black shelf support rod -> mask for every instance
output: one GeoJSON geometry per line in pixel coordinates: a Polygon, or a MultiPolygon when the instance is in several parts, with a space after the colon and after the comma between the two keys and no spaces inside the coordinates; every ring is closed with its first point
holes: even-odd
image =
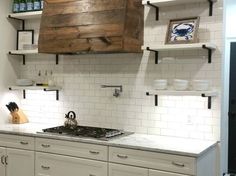
{"type": "Polygon", "coordinates": [[[155,50],[153,50],[148,47],[145,49],[147,50],[155,53],[155,64],[158,64],[159,54],[159,52],[155,50]]]}
{"type": "Polygon", "coordinates": [[[26,56],[23,54],[16,54],[9,52],[10,55],[13,55],[22,56],[23,61],[23,65],[27,64],[26,63],[26,56]]]}
{"type": "Polygon", "coordinates": [[[147,5],[148,5],[156,9],[156,21],[160,20],[159,19],[159,7],[154,5],[149,2],[151,1],[147,1],[147,5]]]}
{"type": "Polygon", "coordinates": [[[13,17],[10,15],[8,15],[8,18],[20,21],[22,22],[22,30],[25,30],[25,20],[13,17]]]}
{"type": "Polygon", "coordinates": [[[211,63],[212,61],[212,49],[208,47],[205,45],[203,45],[202,48],[207,50],[208,52],[208,63],[211,63]]]}
{"type": "Polygon", "coordinates": [[[56,93],[56,100],[59,100],[59,90],[49,90],[45,88],[46,89],[42,89],[46,92],[55,91],[56,93]]]}
{"type": "Polygon", "coordinates": [[[151,94],[148,92],[146,92],[146,95],[149,96],[154,96],[155,98],[155,106],[158,106],[158,95],[151,94]]]}
{"type": "Polygon", "coordinates": [[[56,65],[60,64],[59,63],[59,56],[60,55],[56,54],[56,65]]]}
{"type": "Polygon", "coordinates": [[[208,99],[208,109],[211,109],[212,101],[212,97],[211,96],[207,96],[204,94],[200,95],[203,97],[207,97],[208,99]]]}
{"type": "Polygon", "coordinates": [[[208,0],[209,4],[209,16],[212,16],[213,14],[213,0],[208,0]]]}

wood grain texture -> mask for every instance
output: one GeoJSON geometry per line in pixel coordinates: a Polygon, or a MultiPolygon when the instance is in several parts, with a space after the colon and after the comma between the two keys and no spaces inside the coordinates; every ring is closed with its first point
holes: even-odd
{"type": "Polygon", "coordinates": [[[143,43],[143,16],[144,8],[142,5],[140,0],[46,0],[45,3],[40,27],[39,46],[39,53],[57,53],[61,54],[65,53],[94,52],[98,53],[101,52],[141,52],[141,46],[143,43]]]}

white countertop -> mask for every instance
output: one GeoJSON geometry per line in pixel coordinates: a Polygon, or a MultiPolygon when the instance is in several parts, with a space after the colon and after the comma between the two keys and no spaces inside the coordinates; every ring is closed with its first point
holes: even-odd
{"type": "Polygon", "coordinates": [[[189,156],[196,157],[201,156],[205,152],[213,147],[217,145],[217,141],[206,141],[174,137],[170,137],[154,135],[138,134],[133,134],[126,136],[117,138],[107,141],[103,141],[94,139],[62,136],[53,135],[38,133],[36,133],[42,131],[42,129],[51,127],[59,125],[57,124],[42,124],[28,123],[26,124],[19,124],[21,125],[13,124],[6,124],[0,125],[0,133],[9,134],[22,135],[26,136],[39,137],[54,139],[73,141],[89,143],[118,147],[130,148],[133,149],[150,151],[155,152],[159,152],[173,154],[189,156]]]}

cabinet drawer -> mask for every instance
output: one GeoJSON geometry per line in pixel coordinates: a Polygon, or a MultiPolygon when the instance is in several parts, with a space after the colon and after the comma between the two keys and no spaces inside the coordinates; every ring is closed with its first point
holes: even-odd
{"type": "Polygon", "coordinates": [[[36,138],[36,150],[39,151],[58,154],[65,155],[67,155],[77,157],[88,158],[98,160],[107,161],[108,159],[108,147],[106,146],[90,144],[76,142],[72,142],[60,140],[46,139],[40,138],[36,138]]]}
{"type": "Polygon", "coordinates": [[[109,163],[109,176],[148,176],[148,169],[144,168],[135,167],[133,166],[129,166],[118,164],[109,163]]]}
{"type": "Polygon", "coordinates": [[[149,176],[189,176],[187,175],[180,174],[168,172],[153,170],[149,170],[149,176]]]}
{"type": "Polygon", "coordinates": [[[196,162],[195,158],[191,157],[190,157],[168,154],[153,152],[144,151],[129,149],[120,148],[114,147],[110,147],[109,150],[109,161],[112,162],[126,164],[154,169],[168,171],[186,174],[194,175],[196,172],[196,162]]]}
{"type": "Polygon", "coordinates": [[[77,158],[73,157],[46,153],[36,152],[36,162],[35,166],[36,170],[35,172],[35,176],[107,176],[107,170],[108,170],[107,166],[107,162],[99,161],[92,160],[88,159],[77,158]]]}
{"type": "Polygon", "coordinates": [[[34,137],[29,137],[16,135],[0,134],[0,146],[8,147],[13,148],[25,149],[30,150],[34,150],[34,137]]]}

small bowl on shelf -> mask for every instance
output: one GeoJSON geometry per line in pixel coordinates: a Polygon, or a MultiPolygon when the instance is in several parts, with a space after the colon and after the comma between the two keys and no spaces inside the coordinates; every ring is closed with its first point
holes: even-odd
{"type": "Polygon", "coordinates": [[[159,90],[163,90],[167,89],[167,85],[168,81],[165,79],[157,79],[153,81],[153,85],[154,89],[159,90]]]}
{"type": "Polygon", "coordinates": [[[16,85],[19,86],[33,86],[34,83],[35,82],[29,79],[17,79],[16,81],[16,85]]]}
{"type": "Polygon", "coordinates": [[[193,80],[193,90],[200,91],[205,91],[209,90],[209,81],[207,80],[193,80]]]}
{"type": "Polygon", "coordinates": [[[189,85],[189,81],[187,80],[178,79],[174,79],[173,84],[174,89],[179,91],[186,90],[187,90],[189,85]]]}

